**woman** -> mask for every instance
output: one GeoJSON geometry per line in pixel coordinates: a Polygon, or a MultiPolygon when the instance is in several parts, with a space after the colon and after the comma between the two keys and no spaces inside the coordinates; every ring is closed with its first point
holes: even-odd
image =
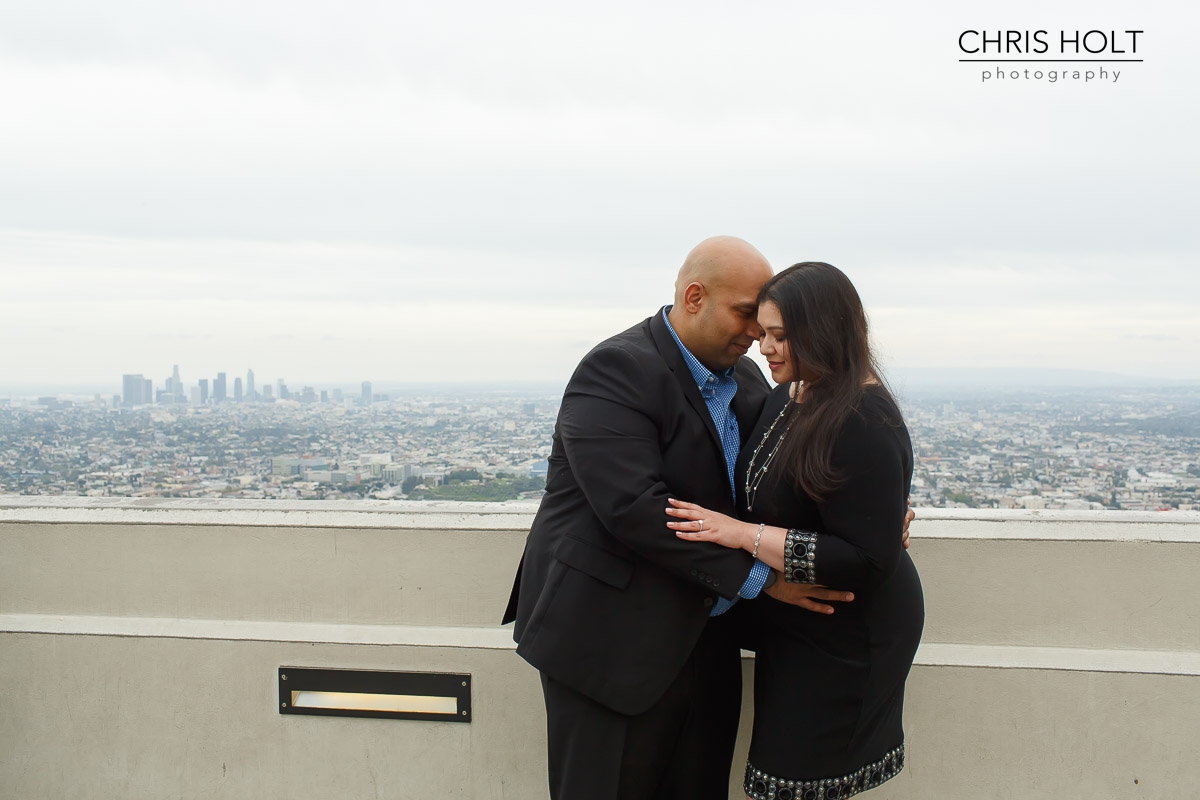
{"type": "Polygon", "coordinates": [[[844,274],[829,264],[805,261],[775,275],[759,294],[760,347],[779,386],[772,392],[737,464],[740,522],[691,503],[672,500],[670,527],[682,538],[744,548],[792,581],[852,590],[856,598],[832,616],[815,614],[761,595],[743,610],[756,650],[754,727],[744,789],[752,800],[839,800],[879,785],[900,772],[904,762],[902,720],[903,690],[923,626],[923,599],[917,571],[894,532],[904,519],[913,463],[911,443],[897,405],[881,381],[868,344],[866,317],[856,290],[844,274]]]}

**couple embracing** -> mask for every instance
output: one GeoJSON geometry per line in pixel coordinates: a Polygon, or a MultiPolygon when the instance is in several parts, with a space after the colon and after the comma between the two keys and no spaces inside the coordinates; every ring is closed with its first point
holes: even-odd
{"type": "Polygon", "coordinates": [[[673,304],[594,348],[579,364],[565,391],[557,422],[544,497],[531,529],[504,622],[516,620],[517,652],[540,671],[547,712],[550,794],[556,800],[725,800],[742,698],[740,648],[755,650],[754,728],[743,790],[753,800],[834,800],[877,786],[899,772],[905,762],[901,719],[904,685],[919,639],[924,615],[919,577],[905,549],[913,450],[903,420],[872,359],[861,300],[846,275],[828,264],[805,261],[774,275],[764,256],[740,238],[715,237],[694,248],[678,273],[673,304]],[[756,339],[778,385],[772,390],[746,352],[756,339]]]}

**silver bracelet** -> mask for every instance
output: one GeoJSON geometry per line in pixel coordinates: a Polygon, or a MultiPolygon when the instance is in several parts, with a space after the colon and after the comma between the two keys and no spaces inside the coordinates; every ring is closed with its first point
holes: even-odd
{"type": "Polygon", "coordinates": [[[785,581],[793,583],[813,584],[817,582],[815,572],[815,553],[817,541],[816,534],[789,528],[785,536],[784,557],[784,568],[783,573],[785,581]]]}
{"type": "Polygon", "coordinates": [[[765,523],[760,523],[759,528],[754,541],[753,549],[751,553],[752,557],[756,559],[761,537],[765,527],[765,523]]]}

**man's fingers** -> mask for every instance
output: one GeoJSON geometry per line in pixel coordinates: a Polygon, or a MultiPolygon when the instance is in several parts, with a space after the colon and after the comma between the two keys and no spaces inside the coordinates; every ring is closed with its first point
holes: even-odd
{"type": "Polygon", "coordinates": [[[813,612],[824,614],[833,614],[835,608],[815,601],[810,598],[803,598],[796,603],[800,607],[813,612]]]}
{"type": "Polygon", "coordinates": [[[831,589],[827,587],[815,586],[811,586],[807,593],[810,597],[821,600],[836,602],[849,602],[853,601],[854,597],[853,593],[841,590],[831,589]]]}

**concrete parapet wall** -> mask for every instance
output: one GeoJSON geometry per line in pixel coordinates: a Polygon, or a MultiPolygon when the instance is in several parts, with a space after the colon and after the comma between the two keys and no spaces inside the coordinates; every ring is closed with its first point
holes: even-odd
{"type": "MultiPolygon", "coordinates": [[[[63,500],[0,498],[0,684],[10,688],[0,701],[0,797],[545,798],[543,714],[537,675],[512,652],[511,631],[497,624],[533,512],[531,505],[63,500]],[[474,676],[471,724],[283,716],[276,709],[276,670],[282,665],[467,672],[474,676]]],[[[905,705],[910,764],[899,778],[868,796],[883,798],[1191,797],[1200,785],[1200,766],[1192,755],[1200,723],[1200,514],[1119,512],[958,512],[919,510],[912,549],[926,592],[928,625],[905,705]]]]}

